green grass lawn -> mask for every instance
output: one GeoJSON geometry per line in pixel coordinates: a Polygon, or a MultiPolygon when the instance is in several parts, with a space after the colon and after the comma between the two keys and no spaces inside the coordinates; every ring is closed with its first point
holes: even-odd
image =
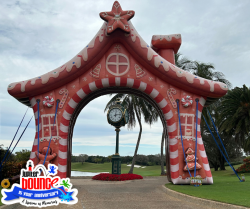
{"type": "MultiPolygon", "coordinates": [[[[84,162],[82,166],[82,163],[71,163],[71,170],[75,171],[92,172],[112,172],[112,163],[97,164],[93,163],[88,163],[84,162]]],[[[161,170],[160,166],[146,166],[146,168],[134,168],[133,174],[138,174],[144,176],[160,176],[161,170]]],[[[122,164],[121,167],[121,173],[128,173],[130,168],[130,167],[125,164],[122,164]]]]}
{"type": "MultiPolygon", "coordinates": [[[[2,187],[0,185],[0,206],[4,205],[1,200],[2,198],[2,192],[1,194],[2,187]]],[[[7,188],[10,189],[12,187],[7,188]]]]}
{"type": "MultiPolygon", "coordinates": [[[[236,176],[237,175],[233,175],[232,176],[233,172],[230,167],[227,166],[225,171],[212,171],[214,181],[214,185],[203,185],[199,187],[196,187],[188,185],[180,185],[166,184],[166,188],[167,187],[175,191],[202,198],[209,199],[232,204],[245,206],[250,207],[250,173],[245,174],[246,182],[240,182],[236,176]]],[[[83,165],[80,163],[71,163],[72,170],[78,171],[89,172],[111,172],[111,163],[98,164],[88,163],[83,163],[83,165]]],[[[134,168],[134,173],[144,176],[159,176],[161,171],[160,166],[148,166],[145,168],[134,168]]],[[[128,173],[130,166],[129,168],[126,164],[122,164],[122,173],[128,173]]],[[[235,168],[236,169],[241,165],[236,165],[235,168]]]]}
{"type": "MultiPolygon", "coordinates": [[[[172,183],[166,184],[167,188],[189,195],[198,197],[232,204],[245,206],[250,208],[250,173],[245,174],[246,182],[240,182],[236,175],[232,175],[233,173],[230,167],[226,167],[226,171],[212,171],[214,183],[213,185],[203,185],[199,187],[196,187],[188,185],[173,185],[172,183]]],[[[235,169],[239,167],[241,165],[235,165],[235,169]]]]}
{"type": "MultiPolygon", "coordinates": [[[[234,174],[230,167],[226,167],[226,171],[215,171],[217,172],[212,171],[214,181],[214,185],[203,185],[199,187],[196,187],[188,185],[180,185],[166,184],[166,187],[175,191],[202,198],[208,199],[239,205],[250,207],[250,173],[245,174],[246,182],[239,182],[238,178],[234,174]]],[[[72,163],[72,170],[76,171],[91,172],[111,172],[112,163],[108,163],[100,164],[88,163],[72,163]]],[[[134,173],[144,176],[160,176],[161,171],[160,166],[146,166],[146,168],[134,168],[134,173]]],[[[130,168],[126,164],[122,164],[122,173],[128,173],[130,168]]],[[[241,165],[236,165],[235,169],[239,167],[241,165]]],[[[1,200],[0,205],[2,205],[1,200]]]]}
{"type": "Polygon", "coordinates": [[[0,187],[0,206],[3,205],[1,201],[2,195],[1,191],[2,189],[1,185],[0,187]]]}

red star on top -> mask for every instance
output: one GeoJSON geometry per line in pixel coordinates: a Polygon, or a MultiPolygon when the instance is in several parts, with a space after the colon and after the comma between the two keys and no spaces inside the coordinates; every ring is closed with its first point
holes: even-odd
{"type": "Polygon", "coordinates": [[[135,12],[131,10],[127,11],[123,11],[118,1],[115,1],[113,5],[112,10],[109,12],[102,12],[101,11],[100,16],[104,21],[108,22],[107,29],[107,33],[109,34],[116,30],[118,28],[119,28],[128,33],[130,33],[130,28],[128,24],[128,21],[134,16],[135,12]]]}

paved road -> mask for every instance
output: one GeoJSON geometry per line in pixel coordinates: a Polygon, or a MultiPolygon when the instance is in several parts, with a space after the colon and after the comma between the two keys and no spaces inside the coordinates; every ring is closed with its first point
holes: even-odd
{"type": "MultiPolygon", "coordinates": [[[[71,183],[73,183],[73,188],[77,188],[79,192],[77,196],[78,198],[78,203],[74,205],[59,204],[59,206],[49,207],[49,209],[56,208],[64,209],[68,208],[81,209],[164,209],[169,209],[167,208],[176,209],[181,208],[194,209],[198,208],[206,209],[210,208],[203,205],[199,205],[192,202],[187,202],[168,195],[163,191],[162,186],[167,183],[167,177],[147,177],[142,180],[137,180],[121,182],[113,182],[97,181],[89,179],[71,179],[71,183]]],[[[13,205],[5,206],[0,207],[2,209],[23,209],[27,207],[18,204],[13,205]]]]}

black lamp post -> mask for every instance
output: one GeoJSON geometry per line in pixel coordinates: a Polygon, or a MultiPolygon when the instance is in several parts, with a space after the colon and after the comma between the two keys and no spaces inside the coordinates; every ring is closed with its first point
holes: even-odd
{"type": "Polygon", "coordinates": [[[112,156],[112,174],[121,174],[121,158],[119,154],[119,136],[120,128],[121,126],[125,126],[127,124],[129,117],[128,113],[119,100],[118,98],[117,101],[116,100],[115,105],[110,106],[107,116],[108,123],[115,127],[116,135],[116,142],[115,155],[112,156]]]}

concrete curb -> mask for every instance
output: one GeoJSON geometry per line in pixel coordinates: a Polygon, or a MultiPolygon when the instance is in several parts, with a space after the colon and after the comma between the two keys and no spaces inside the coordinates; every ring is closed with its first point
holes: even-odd
{"type": "Polygon", "coordinates": [[[92,179],[93,176],[72,176],[74,177],[70,177],[70,179],[92,179]]]}
{"type": "Polygon", "coordinates": [[[200,204],[205,204],[203,205],[210,206],[212,208],[229,209],[248,209],[248,207],[240,206],[224,203],[219,202],[215,201],[209,200],[204,199],[192,196],[177,192],[165,187],[165,185],[162,185],[162,190],[167,194],[173,197],[184,200],[188,202],[192,202],[192,203],[196,202],[200,204]]]}

